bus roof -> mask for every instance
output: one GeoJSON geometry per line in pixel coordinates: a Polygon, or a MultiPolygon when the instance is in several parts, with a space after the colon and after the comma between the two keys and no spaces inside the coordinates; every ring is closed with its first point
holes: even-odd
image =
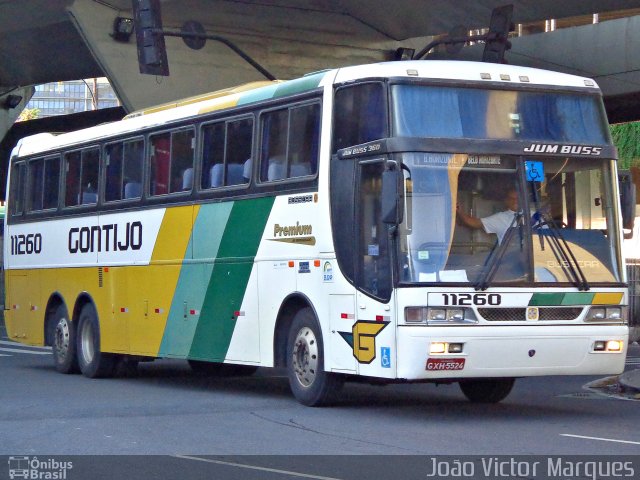
{"type": "Polygon", "coordinates": [[[254,82],[145,109],[129,114],[121,121],[108,123],[64,134],[39,134],[21,139],[11,156],[25,156],[85,143],[92,140],[97,142],[119,134],[132,134],[148,127],[164,125],[168,122],[225,109],[312,90],[327,84],[348,82],[368,78],[417,78],[446,79],[473,82],[497,82],[516,86],[524,84],[592,89],[597,87],[596,83],[588,78],[519,66],[461,61],[414,61],[388,62],[348,67],[313,73],[297,79],[286,81],[270,81],[254,82]]]}

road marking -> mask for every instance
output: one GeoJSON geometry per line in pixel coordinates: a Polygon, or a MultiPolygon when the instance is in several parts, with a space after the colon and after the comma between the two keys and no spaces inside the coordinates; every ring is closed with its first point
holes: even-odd
{"type": "Polygon", "coordinates": [[[52,352],[36,351],[23,349],[19,349],[0,347],[0,352],[4,352],[21,353],[39,355],[50,355],[51,353],[52,352]]]}
{"type": "Polygon", "coordinates": [[[0,356],[5,357],[11,356],[12,355],[0,354],[0,356]]]}
{"type": "Polygon", "coordinates": [[[596,437],[585,436],[569,434],[560,434],[560,436],[577,438],[602,441],[611,442],[630,444],[640,445],[640,442],[636,441],[631,441],[615,439],[612,439],[596,437]]]}
{"type": "Polygon", "coordinates": [[[180,458],[205,462],[235,467],[282,474],[296,477],[307,478],[319,480],[340,480],[334,477],[328,477],[303,473],[284,470],[270,468],[224,461],[208,459],[185,455],[175,455],[175,457],[180,458]]]}
{"type": "Polygon", "coordinates": [[[50,347],[36,346],[21,344],[17,342],[11,341],[0,341],[0,345],[6,345],[18,347],[23,347],[32,349],[45,350],[49,350],[52,348],[50,347]]]}

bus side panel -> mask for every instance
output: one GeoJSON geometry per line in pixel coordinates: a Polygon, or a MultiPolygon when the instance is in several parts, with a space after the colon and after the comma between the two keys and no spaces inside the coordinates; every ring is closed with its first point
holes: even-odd
{"type": "MultiPolygon", "coordinates": [[[[237,324],[246,325],[245,319],[240,315],[247,295],[252,295],[257,299],[257,288],[248,288],[250,275],[265,223],[273,204],[273,198],[260,198],[249,200],[206,204],[201,206],[195,217],[193,231],[193,258],[181,268],[159,352],[160,356],[216,361],[229,360],[227,353],[237,324]]],[[[242,330],[242,353],[235,348],[232,361],[255,361],[259,358],[258,327],[249,325],[250,332],[242,330]]]]}
{"type": "Polygon", "coordinates": [[[28,299],[29,291],[29,284],[28,271],[22,270],[8,270],[6,273],[6,283],[7,289],[6,293],[5,318],[5,322],[8,337],[13,340],[35,344],[33,339],[27,336],[27,332],[29,329],[29,303],[28,299]]]}
{"type": "Polygon", "coordinates": [[[186,300],[178,295],[184,292],[177,288],[178,281],[185,259],[190,260],[192,256],[191,237],[194,211],[197,212],[198,207],[185,206],[166,209],[157,236],[149,265],[125,267],[119,270],[114,284],[116,291],[116,313],[127,320],[131,353],[158,357],[169,318],[175,316],[184,326],[185,322],[185,309],[181,304],[186,300]]]}
{"type": "MultiPolygon", "coordinates": [[[[224,230],[203,302],[199,320],[189,354],[190,358],[208,359],[220,361],[226,358],[237,321],[237,316],[247,295],[252,295],[255,301],[256,291],[247,287],[265,226],[274,202],[273,198],[266,197],[234,202],[226,224],[220,227],[224,230]]],[[[245,344],[248,359],[259,358],[258,332],[246,340],[251,340],[251,344],[245,344]]],[[[216,203],[201,208],[217,208],[216,203]]]]}

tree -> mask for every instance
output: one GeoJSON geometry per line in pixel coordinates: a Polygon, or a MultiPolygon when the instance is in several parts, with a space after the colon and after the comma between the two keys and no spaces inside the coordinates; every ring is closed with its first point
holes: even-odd
{"type": "Polygon", "coordinates": [[[39,117],[40,111],[38,108],[29,109],[25,108],[26,109],[23,109],[19,116],[17,120],[18,122],[22,121],[26,121],[35,119],[39,117]]]}

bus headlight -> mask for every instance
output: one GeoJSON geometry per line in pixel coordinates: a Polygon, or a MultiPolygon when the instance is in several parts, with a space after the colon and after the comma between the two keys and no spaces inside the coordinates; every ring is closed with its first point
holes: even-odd
{"type": "Polygon", "coordinates": [[[465,324],[473,324],[477,323],[473,311],[463,308],[437,307],[405,307],[405,323],[410,324],[448,325],[465,324]]]}
{"type": "Polygon", "coordinates": [[[593,352],[606,352],[619,353],[623,351],[624,346],[624,342],[620,340],[596,340],[593,345],[593,352]]]}
{"type": "Polygon", "coordinates": [[[627,321],[626,314],[626,308],[618,306],[612,307],[596,306],[598,307],[591,307],[585,318],[585,322],[601,322],[624,323],[627,321]]]}

